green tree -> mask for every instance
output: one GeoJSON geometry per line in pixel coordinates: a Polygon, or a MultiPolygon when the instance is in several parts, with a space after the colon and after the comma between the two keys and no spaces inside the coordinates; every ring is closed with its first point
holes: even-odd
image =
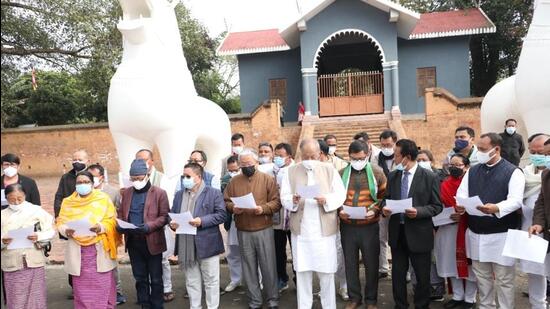
{"type": "Polygon", "coordinates": [[[483,10],[496,26],[496,33],[475,35],[470,38],[470,47],[471,63],[470,70],[472,95],[479,96],[484,96],[491,87],[500,79],[513,75],[517,66],[522,46],[522,39],[526,34],[532,18],[533,0],[454,0],[450,1],[442,0],[401,0],[401,4],[420,13],[479,7],[483,10]]]}

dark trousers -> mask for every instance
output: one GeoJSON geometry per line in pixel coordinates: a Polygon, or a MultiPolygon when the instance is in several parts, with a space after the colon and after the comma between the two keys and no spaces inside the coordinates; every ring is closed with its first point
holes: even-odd
{"type": "Polygon", "coordinates": [[[363,298],[361,292],[361,285],[359,273],[359,252],[361,252],[362,259],[365,270],[365,275],[366,281],[364,291],[364,302],[369,305],[376,305],[378,292],[378,276],[380,248],[379,233],[379,224],[377,223],[366,225],[357,225],[341,223],[340,227],[341,235],[341,240],[343,251],[345,264],[346,278],[348,289],[348,295],[351,301],[358,303],[363,303],[363,298]]]}
{"type": "MultiPolygon", "coordinates": [[[[286,283],[289,279],[286,268],[287,260],[287,253],[286,249],[287,243],[287,239],[289,244],[291,243],[291,234],[290,230],[286,231],[282,230],[274,229],[274,233],[275,247],[276,258],[277,274],[278,280],[286,283]]],[[[295,272],[293,277],[296,277],[295,272]]]]}
{"type": "Polygon", "coordinates": [[[392,286],[395,308],[408,308],[407,291],[406,275],[409,268],[409,259],[415,274],[417,282],[414,289],[414,302],[415,308],[420,309],[429,308],[430,298],[430,286],[431,252],[419,253],[411,252],[408,247],[403,225],[401,225],[399,231],[399,235],[396,247],[391,247],[392,257],[392,286]]]}
{"type": "Polygon", "coordinates": [[[154,309],[162,309],[164,301],[163,298],[162,261],[162,254],[155,255],[151,255],[147,247],[147,243],[145,239],[133,239],[130,237],[128,241],[128,249],[132,270],[136,283],[135,282],[138,303],[143,307],[154,309]]]}

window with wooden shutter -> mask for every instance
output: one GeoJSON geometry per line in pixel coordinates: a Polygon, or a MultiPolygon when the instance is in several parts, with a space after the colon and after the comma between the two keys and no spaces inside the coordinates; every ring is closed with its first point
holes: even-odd
{"type": "Polygon", "coordinates": [[[417,68],[416,74],[417,84],[417,97],[423,97],[425,92],[425,88],[437,87],[436,76],[436,67],[426,67],[424,68],[417,68]]]}
{"type": "Polygon", "coordinates": [[[279,99],[282,105],[285,106],[287,102],[287,86],[286,79],[272,79],[270,80],[269,81],[269,99],[271,100],[275,99],[279,99]]]}

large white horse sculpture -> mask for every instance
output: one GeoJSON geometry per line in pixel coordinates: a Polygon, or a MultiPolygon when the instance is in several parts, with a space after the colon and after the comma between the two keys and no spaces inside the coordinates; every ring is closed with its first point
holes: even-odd
{"type": "Polygon", "coordinates": [[[179,31],[174,9],[178,1],[169,2],[165,0],[119,0],[124,14],[117,26],[123,37],[123,54],[121,63],[111,81],[108,103],[109,126],[118,152],[121,173],[127,175],[131,162],[134,158],[136,151],[143,148],[152,149],[155,144],[159,148],[164,172],[169,180],[162,186],[170,193],[174,192],[176,182],[192,150],[196,148],[204,150],[208,155],[207,169],[219,176],[222,158],[230,152],[230,141],[231,129],[228,117],[218,105],[197,95],[184,55],[179,31]]]}
{"type": "Polygon", "coordinates": [[[550,0],[540,0],[535,2],[532,22],[525,38],[520,56],[516,74],[498,83],[490,89],[483,101],[481,109],[481,126],[483,132],[499,132],[503,130],[505,120],[509,118],[517,119],[521,124],[519,132],[525,137],[537,133],[550,133],[550,0]]]}

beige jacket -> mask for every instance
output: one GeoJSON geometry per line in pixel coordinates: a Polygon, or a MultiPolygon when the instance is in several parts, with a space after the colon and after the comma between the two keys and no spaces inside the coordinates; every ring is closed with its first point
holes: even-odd
{"type": "MultiPolygon", "coordinates": [[[[13,211],[10,207],[1,211],[1,238],[7,238],[9,234],[8,230],[13,230],[21,228],[34,227],[36,223],[40,223],[41,231],[36,233],[39,241],[46,241],[52,238],[55,233],[53,226],[54,218],[39,206],[24,202],[20,211],[13,211]]],[[[6,272],[11,272],[20,270],[24,268],[23,259],[24,255],[26,263],[29,268],[43,267],[47,261],[42,250],[35,247],[26,249],[7,249],[7,245],[1,244],[1,269],[6,272]]]]}
{"type": "MultiPolygon", "coordinates": [[[[81,246],[72,238],[68,238],[66,243],[65,252],[64,269],[68,274],[76,276],[80,276],[81,264],[81,246]]],[[[97,253],[96,255],[97,271],[101,273],[107,272],[113,269],[117,266],[117,260],[111,259],[109,253],[105,251],[102,243],[98,241],[95,245],[97,253]]],[[[59,228],[59,233],[67,238],[66,233],[67,226],[62,224],[59,228]]],[[[102,225],[102,230],[100,233],[104,232],[104,228],[102,225]]]]}

